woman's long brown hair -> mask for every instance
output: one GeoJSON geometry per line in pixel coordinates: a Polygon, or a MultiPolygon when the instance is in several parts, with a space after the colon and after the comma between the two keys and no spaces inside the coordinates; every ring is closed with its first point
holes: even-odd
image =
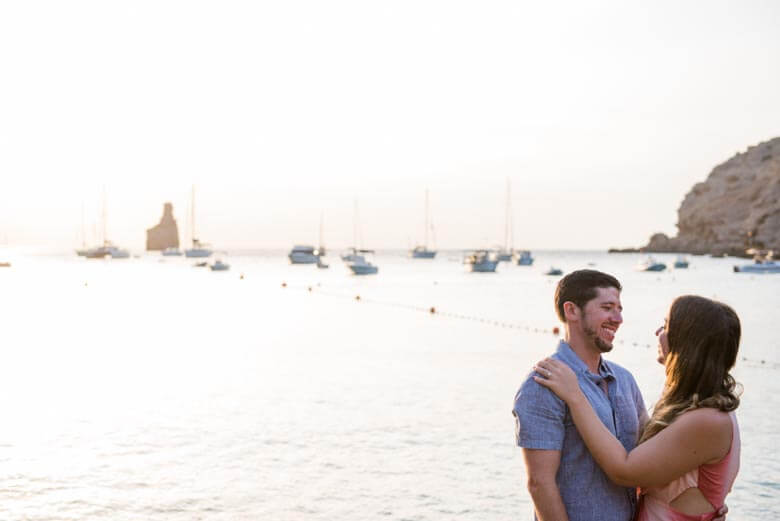
{"type": "Polygon", "coordinates": [[[677,417],[687,411],[704,407],[715,408],[725,412],[735,410],[739,404],[737,384],[729,372],[736,362],[741,333],[741,326],[737,314],[728,305],[699,296],[687,295],[676,298],[670,309],[667,327],[667,336],[669,351],[666,361],[666,379],[664,391],[654,408],[652,416],[644,429],[639,442],[644,442],[665,428],[677,417]]]}

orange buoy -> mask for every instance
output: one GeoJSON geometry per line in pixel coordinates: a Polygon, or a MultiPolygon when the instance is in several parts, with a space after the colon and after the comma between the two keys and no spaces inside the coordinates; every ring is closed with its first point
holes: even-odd
{"type": "Polygon", "coordinates": [[[355,298],[355,300],[360,301],[361,298],[360,295],[356,295],[355,298]]]}
{"type": "Polygon", "coordinates": [[[560,331],[559,327],[555,326],[557,327],[553,327],[552,332],[555,335],[559,335],[560,331]]]}
{"type": "Polygon", "coordinates": [[[286,288],[287,286],[286,282],[282,282],[281,286],[282,288],[286,288]]]}
{"type": "Polygon", "coordinates": [[[429,311],[430,311],[431,314],[435,314],[436,312],[436,308],[432,306],[429,311]]]}

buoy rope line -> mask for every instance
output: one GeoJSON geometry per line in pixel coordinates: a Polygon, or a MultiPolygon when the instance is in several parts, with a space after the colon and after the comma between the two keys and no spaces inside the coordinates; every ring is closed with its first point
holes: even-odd
{"type": "MultiPolygon", "coordinates": [[[[478,322],[492,327],[496,327],[521,330],[526,332],[540,334],[551,334],[559,336],[560,330],[558,326],[547,328],[534,327],[530,325],[497,320],[468,314],[443,311],[434,306],[423,306],[365,298],[358,294],[351,295],[324,290],[317,286],[291,286],[284,281],[280,287],[298,291],[302,291],[323,296],[353,300],[357,302],[395,308],[404,309],[460,320],[478,322]]],[[[758,367],[772,369],[780,369],[780,362],[775,362],[759,359],[740,356],[739,361],[752,367],[758,367]]],[[[634,347],[643,347],[647,349],[656,349],[655,345],[637,342],[629,342],[634,347]]],[[[616,343],[622,345],[629,343],[622,339],[617,339],[616,343]]]]}

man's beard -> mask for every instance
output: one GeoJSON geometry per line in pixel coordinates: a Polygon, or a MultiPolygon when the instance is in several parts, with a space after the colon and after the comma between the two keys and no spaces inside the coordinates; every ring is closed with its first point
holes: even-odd
{"type": "Polygon", "coordinates": [[[587,337],[589,337],[600,351],[604,353],[610,352],[613,348],[613,344],[608,343],[602,339],[597,335],[596,331],[584,325],[584,331],[587,337]]]}

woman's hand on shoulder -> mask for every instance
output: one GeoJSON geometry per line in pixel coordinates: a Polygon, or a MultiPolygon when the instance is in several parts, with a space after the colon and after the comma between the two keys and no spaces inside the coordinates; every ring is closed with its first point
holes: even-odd
{"type": "Polygon", "coordinates": [[[534,380],[538,383],[552,390],[557,396],[569,404],[582,396],[577,377],[571,368],[563,362],[551,358],[547,358],[535,364],[534,369],[537,374],[533,376],[534,380]]]}

